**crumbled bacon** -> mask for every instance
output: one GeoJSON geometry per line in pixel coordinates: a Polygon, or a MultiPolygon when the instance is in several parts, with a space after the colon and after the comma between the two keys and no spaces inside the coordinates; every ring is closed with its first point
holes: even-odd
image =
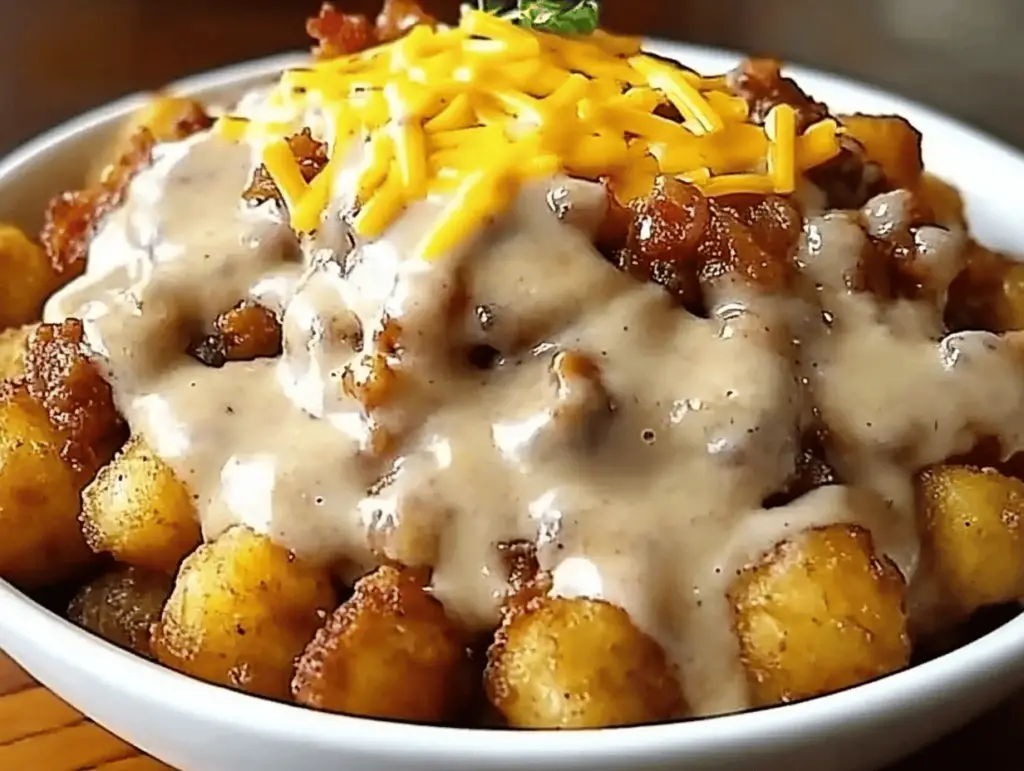
{"type": "Polygon", "coordinates": [[[365,50],[376,43],[376,33],[368,18],[362,14],[346,14],[338,12],[331,3],[324,2],[321,7],[318,16],[307,20],[306,29],[308,35],[317,41],[317,45],[313,50],[314,56],[319,59],[329,59],[365,50]]]}
{"type": "Polygon", "coordinates": [[[378,41],[384,43],[400,38],[413,27],[422,24],[436,26],[437,20],[429,14],[414,0],[385,0],[383,7],[376,20],[375,30],[378,41]]]}
{"type": "Polygon", "coordinates": [[[699,287],[697,282],[698,266],[693,254],[707,227],[710,215],[708,201],[696,188],[670,177],[659,177],[650,195],[630,203],[631,217],[627,231],[625,248],[620,251],[617,260],[620,268],[642,280],[651,281],[662,285],[685,305],[691,307],[698,303],[699,287]]]}
{"type": "Polygon", "coordinates": [[[192,348],[191,352],[199,361],[211,367],[220,367],[230,361],[242,361],[279,356],[282,345],[282,330],[277,316],[263,306],[250,302],[244,302],[217,317],[215,323],[215,332],[199,341],[192,348]]]}
{"type": "Polygon", "coordinates": [[[322,4],[318,16],[307,20],[307,34],[318,42],[312,52],[317,59],[326,60],[363,51],[375,45],[392,41],[401,37],[413,27],[420,24],[435,26],[437,22],[414,0],[385,0],[383,7],[373,24],[365,14],[349,14],[338,12],[329,1],[322,4]]]}
{"type": "MultiPolygon", "coordinates": [[[[630,217],[623,246],[613,253],[613,260],[620,268],[641,279],[661,284],[686,307],[696,312],[700,309],[701,285],[716,282],[727,277],[738,277],[767,291],[777,291],[788,284],[792,268],[791,260],[802,226],[801,214],[788,199],[778,196],[736,195],[707,199],[696,187],[666,177],[659,178],[651,194],[630,204],[630,217]]],[[[610,210],[613,222],[602,229],[602,236],[609,245],[622,238],[622,213],[613,206],[610,210]]]]}
{"type": "Polygon", "coordinates": [[[801,133],[809,126],[829,116],[828,107],[810,97],[791,79],[782,76],[779,62],[771,59],[753,58],[745,61],[730,75],[731,87],[748,102],[751,120],[759,124],[763,123],[771,109],[779,104],[788,104],[796,110],[797,132],[801,133]]]}
{"type": "Polygon", "coordinates": [[[841,141],[841,150],[839,154],[825,163],[807,171],[807,178],[824,193],[827,207],[833,209],[858,209],[874,196],[891,189],[878,167],[869,162],[863,148],[845,136],[841,141]]]}

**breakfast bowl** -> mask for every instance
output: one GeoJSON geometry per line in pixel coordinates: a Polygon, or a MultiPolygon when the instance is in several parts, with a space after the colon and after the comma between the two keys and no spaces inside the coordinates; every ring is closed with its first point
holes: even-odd
{"type": "MultiPolygon", "coordinates": [[[[449,717],[432,698],[424,705],[416,697],[428,689],[443,691],[461,675],[444,652],[449,639],[444,635],[432,639],[430,665],[442,667],[438,678],[424,680],[403,650],[377,667],[391,668],[384,676],[378,670],[355,667],[344,688],[325,683],[324,672],[337,665],[330,657],[341,637],[337,630],[365,607],[358,600],[379,591],[398,603],[400,626],[421,622],[420,604],[409,601],[405,592],[421,591],[418,574],[410,584],[384,585],[356,581],[355,600],[346,600],[349,611],[323,625],[326,615],[337,601],[333,596],[320,603],[326,590],[315,579],[291,572],[298,561],[290,553],[282,557],[268,546],[247,541],[240,547],[228,540],[238,523],[218,528],[215,515],[203,520],[203,529],[210,542],[184,561],[159,625],[110,630],[103,620],[81,609],[90,603],[89,595],[80,593],[71,602],[73,624],[62,615],[79,583],[65,589],[63,581],[37,589],[36,571],[48,573],[48,565],[11,568],[12,583],[0,581],[0,647],[40,682],[104,727],[182,771],[275,771],[279,769],[326,770],[336,768],[390,770],[407,768],[431,769],[473,769],[474,771],[514,771],[534,767],[543,769],[833,769],[847,771],[875,768],[926,744],[994,706],[1024,683],[1024,619],[1007,614],[996,627],[959,646],[936,644],[923,660],[910,664],[908,635],[931,635],[931,629],[908,631],[902,627],[892,635],[886,617],[890,604],[876,607],[874,594],[859,600],[856,592],[842,602],[863,603],[841,618],[835,638],[820,638],[844,646],[848,637],[843,625],[865,624],[862,647],[873,649],[880,639],[891,640],[890,646],[881,652],[885,661],[879,665],[876,657],[859,662],[855,676],[846,676],[844,671],[824,685],[816,681],[809,687],[793,672],[779,674],[785,664],[764,665],[749,683],[754,696],[744,705],[753,708],[736,714],[722,714],[734,711],[734,701],[719,701],[720,692],[729,693],[728,671],[697,667],[683,657],[688,719],[677,720],[679,706],[666,696],[665,681],[674,683],[674,677],[651,677],[651,666],[665,668],[660,646],[644,635],[638,649],[631,631],[623,632],[617,646],[608,646],[612,663],[621,662],[623,670],[644,681],[646,690],[632,691],[612,676],[617,692],[600,683],[576,702],[567,693],[531,701],[526,683],[515,679],[516,666],[502,663],[515,639],[513,625],[518,612],[534,612],[548,590],[553,597],[608,597],[625,605],[630,604],[614,591],[606,590],[585,559],[562,560],[573,569],[553,570],[550,583],[529,583],[529,602],[509,613],[504,639],[491,647],[489,671],[502,668],[504,675],[487,682],[490,706],[477,709],[484,717],[472,721],[472,725],[449,717]],[[179,636],[189,623],[191,609],[209,601],[202,585],[205,578],[195,578],[206,562],[219,560],[229,547],[257,556],[291,581],[296,595],[311,595],[313,604],[325,609],[305,635],[299,650],[285,651],[285,656],[303,653],[294,681],[286,679],[282,688],[275,678],[265,678],[259,664],[245,659],[225,661],[237,652],[213,649],[212,653],[199,641],[197,653],[185,656],[168,630],[173,620],[179,636]],[[373,692],[382,682],[402,691],[403,678],[408,678],[408,693],[397,699],[402,709],[388,714],[393,702],[373,692]],[[619,695],[597,709],[593,693],[619,695]],[[140,649],[136,635],[142,634],[144,652],[156,662],[125,649],[140,649]],[[302,651],[317,627],[317,639],[302,651]],[[115,639],[117,646],[92,632],[115,639]],[[363,700],[353,708],[355,694],[363,700]],[[573,730],[514,730],[516,728],[573,730]]],[[[955,217],[966,217],[973,235],[989,249],[1013,253],[1024,248],[1024,228],[1015,215],[1014,182],[1024,174],[1024,159],[1013,150],[911,102],[828,75],[795,68],[790,73],[808,93],[828,104],[833,114],[871,113],[902,116],[923,135],[922,153],[928,172],[955,185],[962,197],[962,213],[957,202],[955,217]]],[[[96,163],[123,132],[125,122],[150,103],[150,97],[134,96],[91,112],[26,145],[0,164],[0,222],[14,223],[26,232],[37,232],[51,224],[42,220],[48,201],[64,191],[79,188],[84,178],[111,179],[97,173],[96,163]]],[[[194,546],[175,524],[164,529],[156,543],[137,541],[127,546],[108,532],[111,521],[103,519],[102,512],[127,509],[134,498],[117,486],[132,469],[146,468],[148,482],[165,484],[159,461],[130,440],[110,472],[100,470],[97,482],[85,488],[83,524],[87,541],[98,552],[112,553],[117,560],[141,571],[155,568],[159,574],[169,544],[182,537],[187,543],[171,563],[168,574],[177,570],[180,558],[194,546]]],[[[264,95],[283,70],[291,73],[302,94],[325,86],[311,77],[307,57],[292,54],[229,68],[176,83],[169,91],[213,106],[222,106],[221,130],[238,142],[239,123],[259,123],[250,111],[244,119],[236,119],[226,110],[253,93],[264,95]]],[[[976,467],[999,466],[1003,458],[956,460],[973,448],[956,441],[957,451],[945,453],[939,460],[946,461],[949,454],[957,463],[923,477],[920,488],[938,499],[957,474],[969,476],[979,494],[961,497],[979,510],[968,512],[966,528],[976,523],[981,530],[992,526],[982,509],[997,499],[1006,527],[1015,538],[1017,492],[1003,486],[1001,472],[976,467]],[[977,487],[998,476],[997,487],[977,487]]],[[[95,349],[100,339],[109,344],[139,344],[120,333],[134,322],[132,314],[112,318],[117,323],[105,326],[103,316],[89,317],[88,302],[76,304],[79,290],[91,302],[90,292],[128,268],[115,264],[98,278],[84,276],[95,284],[75,285],[57,292],[56,301],[49,302],[44,319],[59,326],[65,318],[76,314],[86,317],[95,327],[86,326],[85,339],[95,349]]],[[[145,412],[137,404],[153,402],[145,394],[132,394],[134,373],[124,369],[114,348],[105,351],[116,388],[122,389],[117,405],[149,430],[147,438],[159,450],[156,455],[174,456],[167,437],[181,432],[164,431],[154,412],[145,412]]],[[[826,548],[867,549],[863,572],[880,586],[879,595],[887,603],[901,575],[916,570],[917,556],[900,556],[892,549],[892,561],[871,555],[870,536],[844,532],[839,540],[827,541],[826,548]]],[[[720,73],[732,70],[738,63],[738,55],[653,40],[647,50],[683,62],[694,71],[720,73]]],[[[295,607],[289,603],[271,604],[265,614],[254,620],[249,616],[228,616],[234,634],[240,638],[265,635],[276,640],[295,623],[295,607]]],[[[555,358],[565,370],[554,369],[561,393],[583,395],[583,400],[566,402],[573,409],[588,409],[593,396],[588,381],[596,370],[589,363],[555,358]]],[[[258,206],[270,206],[278,218],[282,209],[292,209],[290,225],[302,231],[296,211],[309,213],[289,190],[287,172],[275,171],[272,155],[265,155],[264,184],[269,177],[276,184],[279,201],[257,200],[258,206]]],[[[563,627],[560,633],[528,635],[518,652],[518,662],[536,666],[534,655],[559,659],[559,643],[569,648],[572,626],[563,627]]],[[[218,563],[229,589],[221,595],[260,596],[266,589],[259,577],[246,585],[245,570],[228,562],[218,563]],[[243,581],[244,590],[231,581],[243,581]]],[[[1006,592],[985,593],[987,587],[967,581],[956,596],[970,606],[1006,605],[1020,595],[1003,596],[1006,592]]],[[[222,339],[190,351],[205,367],[222,373],[230,356],[222,339]]],[[[483,488],[496,478],[469,474],[459,481],[460,490],[452,493],[494,502],[495,492],[483,488]]],[[[948,347],[942,366],[953,369],[958,360],[988,356],[996,345],[948,347]]],[[[216,426],[218,432],[228,430],[212,412],[189,413],[191,401],[178,402],[179,416],[216,426]]],[[[914,373],[917,359],[863,359],[870,366],[914,373]]],[[[870,222],[888,221],[884,207],[897,207],[899,202],[892,198],[873,199],[875,204],[861,215],[870,222]]],[[[182,185],[192,184],[197,174],[203,185],[189,195],[198,197],[218,184],[215,179],[204,179],[196,168],[175,177],[182,185]]],[[[151,263],[173,262],[173,254],[160,251],[159,239],[147,244],[132,243],[123,248],[151,249],[151,263]]],[[[130,216],[117,220],[136,237],[161,228],[147,230],[141,204],[134,211],[139,221],[133,224],[130,216]]],[[[711,197],[715,175],[690,174],[685,180],[711,197]]],[[[173,317],[158,325],[155,335],[142,342],[142,347],[160,348],[162,336],[177,323],[173,317]]],[[[349,585],[369,568],[349,565],[337,569],[339,584],[349,585]]],[[[657,631],[660,617],[655,613],[645,617],[643,604],[630,607],[644,628],[657,631]]],[[[309,543],[331,535],[329,530],[298,531],[296,543],[307,541],[299,551],[310,551],[309,543]]],[[[46,379],[62,367],[48,368],[36,362],[36,375],[53,393],[62,393],[54,382],[46,379]]],[[[454,606],[460,589],[442,581],[431,589],[454,606]]],[[[744,664],[756,670],[758,653],[755,633],[747,641],[744,664]]],[[[829,659],[829,650],[813,661],[811,678],[837,665],[829,659]]],[[[204,210],[215,207],[203,201],[187,210],[187,222],[202,221],[204,210]]],[[[154,189],[144,182],[132,187],[129,197],[146,202],[154,189]]],[[[367,237],[377,221],[366,218],[354,225],[355,237],[367,237]]],[[[685,408],[673,411],[673,423],[689,412],[701,412],[698,400],[686,400],[685,408]]],[[[927,594],[906,600],[919,608],[944,605],[927,594]]],[[[316,177],[290,180],[305,195],[316,189],[316,177]]],[[[427,548],[413,537],[407,542],[385,544],[397,550],[427,548]]],[[[515,162],[540,169],[537,174],[548,174],[544,165],[528,156],[518,156],[515,162]]],[[[502,149],[491,144],[473,147],[473,163],[484,154],[502,149]]],[[[484,332],[492,325],[490,310],[475,310],[484,332]]],[[[391,565],[411,561],[389,555],[379,570],[399,570],[391,565]]],[[[460,215],[475,211],[473,195],[461,199],[460,215]]],[[[544,200],[556,210],[565,201],[548,190],[544,200]]],[[[392,258],[387,249],[370,250],[385,267],[392,258]]],[[[295,440],[287,433],[291,426],[269,440],[286,445],[295,440]]],[[[199,480],[202,472],[175,466],[175,473],[199,480]]],[[[831,570],[846,558],[821,562],[806,569],[814,574],[816,565],[831,570]]],[[[808,521],[822,532],[832,523],[810,515],[808,521]]],[[[747,377],[771,377],[767,370],[740,369],[747,377]]],[[[770,583],[772,562],[757,563],[767,569],[756,576],[770,583]]],[[[493,189],[475,188],[480,197],[498,201],[493,189]]],[[[958,562],[970,580],[982,569],[958,562]]],[[[306,390],[292,396],[308,406],[314,400],[306,390]]],[[[273,304],[274,288],[265,289],[259,302],[273,304]]],[[[735,302],[712,311],[728,316],[736,311],[735,302]]],[[[51,352],[51,361],[72,355],[58,349],[37,349],[51,352]]],[[[224,481],[231,465],[219,463],[214,471],[224,481]]],[[[103,607],[116,605],[118,595],[107,591],[103,607]]],[[[941,254],[942,247],[935,232],[928,247],[941,254]]],[[[644,428],[642,442],[654,444],[655,432],[644,428]]],[[[106,251],[115,256],[122,246],[108,239],[106,251]]],[[[64,478],[54,477],[52,496],[59,495],[64,478]]],[[[543,445],[537,451],[547,464],[552,446],[543,445]]],[[[259,516],[243,520],[245,526],[259,530],[259,516]]],[[[994,404],[1003,391],[981,390],[994,404]]],[[[258,476],[246,476],[244,486],[260,487],[258,476]]],[[[479,610],[471,601],[462,609],[468,618],[479,610]]],[[[708,648],[723,644],[718,637],[699,647],[706,654],[708,648]]],[[[286,351],[290,334],[286,315],[282,329],[286,351]]],[[[779,168],[782,156],[770,156],[768,169],[779,168]]],[[[882,242],[891,235],[882,228],[871,237],[882,242]]],[[[923,627],[941,613],[921,613],[923,627]]],[[[161,509],[161,522],[174,519],[170,508],[161,509]]],[[[278,401],[258,404],[255,407],[273,411],[278,401]]],[[[8,389],[4,398],[18,400],[20,391],[8,389]]],[[[11,419],[0,413],[0,435],[11,419]]],[[[903,608],[902,589],[897,589],[895,607],[903,608]]],[[[376,286],[368,278],[362,290],[372,294],[376,286]]],[[[663,74],[657,61],[641,65],[663,74]]],[[[386,218],[381,205],[372,209],[374,217],[386,218]]],[[[299,339],[309,351],[319,340],[299,339]]],[[[717,96],[723,111],[728,112],[731,102],[717,96]]],[[[660,427],[657,441],[666,443],[667,430],[660,427]]],[[[260,131],[272,133],[268,119],[258,126],[260,131]]],[[[311,452],[326,451],[317,437],[311,452]]],[[[771,590],[754,605],[772,602],[771,590]]],[[[603,284],[595,282],[587,291],[605,291],[603,284]]],[[[259,449],[265,439],[245,437],[259,449]]],[[[748,179],[731,181],[755,186],[762,183],[748,179]]],[[[75,463],[88,466],[90,458],[75,457],[75,463]]],[[[884,543],[884,521],[875,534],[884,543]]],[[[1017,329],[1009,320],[998,332],[1017,329]]],[[[110,212],[123,203],[122,189],[110,212]]],[[[672,636],[650,632],[659,642],[672,636]]],[[[166,220],[166,228],[180,226],[180,221],[166,220]]],[[[604,605],[595,605],[589,611],[605,613],[604,605]]],[[[954,635],[956,642],[964,642],[959,627],[954,635]]],[[[926,278],[914,292],[926,292],[926,278]]],[[[626,406],[607,411],[629,414],[626,406]]],[[[827,215],[814,228],[826,228],[827,215]]],[[[1015,396],[1013,389],[1006,391],[1007,403],[1015,396]]],[[[313,486],[321,485],[319,479],[305,478],[313,486]]],[[[120,585],[134,592],[138,583],[120,585]]],[[[428,252],[419,255],[427,262],[434,258],[428,252]]],[[[609,47],[633,45],[611,41],[609,47]]],[[[136,303],[137,317],[146,303],[136,303]]],[[[504,352],[490,348],[490,358],[504,352]]],[[[5,552],[0,543],[0,570],[5,552]]],[[[264,532],[273,529],[265,517],[264,532]]],[[[100,592],[104,584],[87,585],[100,592]]],[[[826,604],[836,596],[825,592],[826,604]]],[[[580,441],[575,434],[562,441],[580,441]]],[[[105,565],[90,566],[94,574],[105,565]]],[[[406,241],[408,250],[421,247],[406,241]]],[[[229,401],[227,412],[240,401],[229,401]]],[[[572,162],[585,166],[589,158],[572,162]]],[[[936,417],[935,432],[939,433],[940,419],[936,417]]],[[[747,569],[741,562],[737,577],[747,569]]],[[[784,119],[776,113],[774,126],[784,119]]],[[[496,365],[490,359],[483,371],[496,365]]],[[[942,510],[929,515],[941,519],[942,510]]],[[[581,625],[588,617],[574,617],[581,625]]],[[[832,478],[817,489],[827,489],[832,478]]],[[[103,262],[104,258],[90,257],[90,261],[103,262]]],[[[523,171],[524,180],[535,171],[523,171]]],[[[838,137],[832,129],[828,141],[838,137]]],[[[50,559],[59,561],[59,550],[50,559]]]]}

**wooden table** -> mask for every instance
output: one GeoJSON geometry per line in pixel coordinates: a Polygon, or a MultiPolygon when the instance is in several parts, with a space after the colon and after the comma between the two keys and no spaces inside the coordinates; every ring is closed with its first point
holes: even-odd
{"type": "MultiPolygon", "coordinates": [[[[1024,91],[1024,49],[1018,45],[1018,31],[1024,23],[1024,4],[1013,0],[975,0],[971,3],[915,0],[605,0],[605,22],[621,31],[652,34],[707,44],[764,53],[849,74],[930,103],[1017,144],[1024,145],[1024,102],[1015,96],[1024,91]]],[[[133,90],[155,87],[191,72],[306,45],[301,20],[318,0],[14,0],[0,3],[0,29],[6,33],[0,49],[0,153],[62,119],[133,90]]],[[[167,767],[143,758],[38,687],[0,655],[0,771],[153,771],[167,767]]],[[[999,771],[1021,768],[1016,737],[1024,720],[1024,694],[1015,701],[892,771],[920,771],[968,766],[999,771]]],[[[426,0],[426,6],[450,19],[458,0],[426,0]]],[[[338,6],[364,11],[377,3],[369,0],[334,0],[338,6]]]]}

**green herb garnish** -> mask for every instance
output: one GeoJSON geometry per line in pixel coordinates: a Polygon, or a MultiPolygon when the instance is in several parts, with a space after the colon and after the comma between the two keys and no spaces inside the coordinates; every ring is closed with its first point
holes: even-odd
{"type": "Polygon", "coordinates": [[[519,0],[510,8],[511,3],[500,0],[478,0],[480,10],[499,14],[521,26],[554,33],[584,35],[594,32],[599,27],[600,7],[600,0],[519,0]]]}

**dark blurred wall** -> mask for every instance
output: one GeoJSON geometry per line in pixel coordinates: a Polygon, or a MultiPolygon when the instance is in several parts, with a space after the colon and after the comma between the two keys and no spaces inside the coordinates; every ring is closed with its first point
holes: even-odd
{"type": "MultiPolygon", "coordinates": [[[[765,53],[848,74],[925,101],[1024,146],[1024,110],[1016,96],[1024,90],[1024,48],[1017,46],[1017,31],[1024,28],[1024,0],[672,0],[605,0],[606,23],[622,31],[671,37],[687,41],[765,53]]],[[[0,0],[0,107],[0,151],[84,109],[136,89],[157,87],[168,80],[218,65],[305,46],[302,18],[317,7],[317,0],[0,0]]],[[[454,19],[458,1],[428,0],[425,4],[444,18],[454,19]]],[[[367,11],[377,2],[336,0],[337,6],[367,11]]]]}

